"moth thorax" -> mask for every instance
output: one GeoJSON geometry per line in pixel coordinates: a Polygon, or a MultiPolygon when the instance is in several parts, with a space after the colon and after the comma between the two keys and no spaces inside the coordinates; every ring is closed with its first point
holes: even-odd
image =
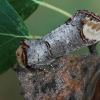
{"type": "Polygon", "coordinates": [[[95,20],[90,20],[89,16],[88,18],[87,16],[83,21],[84,24],[81,32],[82,37],[84,40],[93,41],[91,40],[98,42],[96,41],[100,41],[100,22],[98,22],[95,20]]]}

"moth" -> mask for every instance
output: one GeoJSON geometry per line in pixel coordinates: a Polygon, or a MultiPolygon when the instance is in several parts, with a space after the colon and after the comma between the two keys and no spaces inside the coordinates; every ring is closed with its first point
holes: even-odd
{"type": "Polygon", "coordinates": [[[16,52],[17,60],[20,66],[24,67],[24,68],[28,66],[32,68],[41,68],[42,64],[44,67],[44,65],[49,64],[53,61],[58,57],[62,56],[81,48],[84,47],[88,46],[91,53],[93,54],[97,54],[97,50],[95,48],[98,41],[100,41],[100,17],[92,12],[90,12],[86,10],[78,10],[73,16],[73,17],[68,20],[63,24],[45,36],[43,38],[35,40],[22,40],[19,47],[16,52]]]}

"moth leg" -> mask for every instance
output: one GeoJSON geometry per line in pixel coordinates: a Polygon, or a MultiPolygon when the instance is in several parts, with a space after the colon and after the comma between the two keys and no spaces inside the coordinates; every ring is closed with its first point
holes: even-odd
{"type": "Polygon", "coordinates": [[[96,48],[97,43],[94,44],[89,46],[88,45],[89,51],[92,55],[98,55],[98,52],[96,48]]]}

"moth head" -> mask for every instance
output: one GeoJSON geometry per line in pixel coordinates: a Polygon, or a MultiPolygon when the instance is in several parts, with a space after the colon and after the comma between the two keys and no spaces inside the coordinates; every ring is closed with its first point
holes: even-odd
{"type": "Polygon", "coordinates": [[[94,19],[91,20],[91,18],[87,17],[83,19],[83,25],[81,33],[82,38],[87,41],[94,41],[95,42],[100,41],[100,22],[94,19]]]}

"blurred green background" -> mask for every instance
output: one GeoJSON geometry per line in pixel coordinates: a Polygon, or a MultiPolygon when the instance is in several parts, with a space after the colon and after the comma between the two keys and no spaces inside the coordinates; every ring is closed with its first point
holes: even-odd
{"type": "MultiPolygon", "coordinates": [[[[36,35],[43,36],[45,35],[56,28],[57,27],[65,22],[65,21],[69,18],[59,13],[45,7],[41,6],[39,6],[39,7],[25,22],[26,26],[28,27],[29,31],[32,35],[36,35]]],[[[15,72],[11,69],[8,70],[8,71],[1,75],[0,76],[0,100],[23,100],[23,98],[18,94],[21,92],[21,88],[19,84],[19,80],[18,80],[15,72]]],[[[100,0],[43,0],[46,2],[53,5],[66,11],[73,15],[77,10],[81,10],[85,9],[99,14],[100,16],[100,0]]],[[[88,50],[87,48],[83,48],[83,49],[76,51],[73,53],[71,54],[89,54],[88,50]]],[[[99,50],[100,44],[98,44],[97,48],[99,52],[99,50]]],[[[99,53],[100,55],[100,52],[99,53]]]]}

